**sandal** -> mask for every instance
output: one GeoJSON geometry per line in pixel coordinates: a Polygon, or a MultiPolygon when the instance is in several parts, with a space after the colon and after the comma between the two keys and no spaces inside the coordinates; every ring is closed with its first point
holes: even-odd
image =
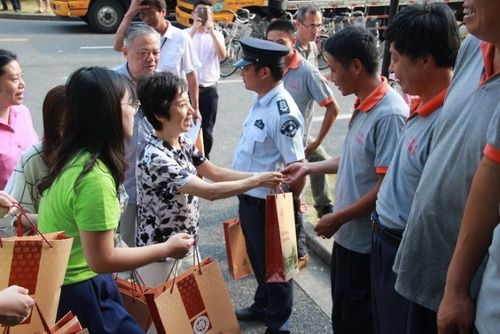
{"type": "Polygon", "coordinates": [[[39,14],[43,12],[41,10],[37,10],[33,13],[39,14]]]}

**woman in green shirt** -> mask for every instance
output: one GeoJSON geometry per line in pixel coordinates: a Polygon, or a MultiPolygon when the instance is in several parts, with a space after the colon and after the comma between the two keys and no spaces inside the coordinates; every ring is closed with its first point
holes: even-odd
{"type": "Polygon", "coordinates": [[[120,212],[117,191],[118,185],[123,183],[126,164],[124,142],[132,136],[134,115],[138,108],[134,90],[125,77],[100,67],[80,68],[71,75],[66,85],[66,120],[63,131],[63,137],[47,176],[40,183],[41,198],[39,212],[39,228],[43,233],[62,231],[74,239],[67,270],[62,289],[58,311],[58,319],[70,310],[77,316],[84,327],[88,328],[90,333],[143,333],[135,321],[122,306],[122,301],[114,280],[109,273],[125,271],[142,266],[166,257],[181,258],[188,252],[193,243],[193,237],[183,233],[163,243],[139,248],[114,248],[115,230],[118,224],[120,212]]]}

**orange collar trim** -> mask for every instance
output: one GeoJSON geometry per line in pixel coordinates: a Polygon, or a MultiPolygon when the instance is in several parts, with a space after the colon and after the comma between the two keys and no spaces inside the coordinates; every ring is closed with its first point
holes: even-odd
{"type": "Polygon", "coordinates": [[[382,82],[370,93],[366,99],[361,102],[357,97],[354,106],[355,110],[359,110],[363,112],[368,113],[385,95],[389,89],[389,85],[386,78],[382,76],[382,82]]]}
{"type": "Polygon", "coordinates": [[[492,43],[487,43],[489,42],[482,41],[480,45],[481,52],[483,57],[484,67],[484,71],[480,81],[480,85],[481,85],[490,78],[495,75],[500,73],[500,72],[494,73],[492,72],[494,71],[493,64],[494,59],[495,47],[492,43]]]}
{"type": "Polygon", "coordinates": [[[430,100],[423,104],[420,103],[420,98],[417,99],[416,103],[412,103],[410,110],[410,115],[418,114],[419,116],[426,117],[430,115],[439,108],[443,105],[444,101],[448,88],[446,88],[439,93],[435,96],[430,99],[430,100]]]}
{"type": "Polygon", "coordinates": [[[285,74],[291,69],[297,69],[299,66],[302,59],[300,55],[295,48],[294,50],[293,48],[293,54],[291,58],[290,62],[287,68],[285,68],[284,74],[285,74]]]}

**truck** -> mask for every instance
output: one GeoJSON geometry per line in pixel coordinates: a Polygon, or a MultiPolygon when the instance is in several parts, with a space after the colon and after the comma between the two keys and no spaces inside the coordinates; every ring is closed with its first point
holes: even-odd
{"type": "MultiPolygon", "coordinates": [[[[288,12],[292,14],[299,8],[309,4],[316,4],[323,12],[325,17],[333,17],[342,13],[360,11],[364,12],[367,17],[371,17],[380,21],[379,29],[385,29],[388,17],[390,0],[287,0],[211,0],[213,5],[214,15],[215,22],[232,22],[237,11],[241,9],[247,9],[251,12],[257,15],[257,20],[262,19],[269,19],[275,17],[283,17],[283,12],[288,12]]],[[[175,9],[175,16],[179,24],[187,27],[193,25],[191,13],[194,0],[177,0],[177,5],[175,9]]],[[[463,0],[445,0],[440,2],[447,3],[454,12],[458,21],[462,21],[463,15],[462,10],[463,0]]],[[[399,6],[405,6],[421,2],[423,0],[399,0],[399,6]]]]}
{"type": "MultiPolygon", "coordinates": [[[[130,4],[130,0],[51,0],[50,5],[52,10],[57,16],[66,17],[78,17],[85,22],[88,23],[93,30],[100,33],[114,33],[117,29],[122,20],[124,15],[130,4]]],[[[173,19],[176,5],[176,0],[166,0],[168,13],[173,19]]]]}
{"type": "MultiPolygon", "coordinates": [[[[302,6],[309,4],[315,4],[323,10],[325,17],[331,17],[347,11],[362,10],[368,15],[379,19],[381,23],[378,29],[384,29],[388,16],[389,0],[268,0],[212,0],[214,12],[214,20],[220,22],[232,22],[237,11],[241,9],[247,9],[257,15],[257,19],[266,19],[280,16],[284,11],[292,13],[302,6]]],[[[130,0],[51,0],[50,5],[52,10],[56,15],[64,17],[79,17],[88,24],[94,31],[102,33],[114,33],[121,22],[126,11],[130,4],[130,0]]],[[[180,25],[187,27],[192,25],[191,13],[194,0],[166,0],[167,6],[167,16],[175,18],[180,25]]],[[[463,0],[445,0],[440,2],[446,3],[455,11],[458,22],[462,20],[462,8],[463,0]]],[[[399,0],[399,6],[405,6],[418,2],[420,0],[399,0]]]]}

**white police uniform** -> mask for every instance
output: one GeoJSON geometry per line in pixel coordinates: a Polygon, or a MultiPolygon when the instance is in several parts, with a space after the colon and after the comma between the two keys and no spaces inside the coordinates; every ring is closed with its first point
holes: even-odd
{"type": "MultiPolygon", "coordinates": [[[[233,169],[248,172],[259,172],[279,170],[285,165],[304,159],[303,134],[303,118],[296,104],[291,96],[285,89],[281,81],[276,86],[261,97],[256,97],[252,108],[244,123],[242,135],[235,152],[233,160],[233,169]]],[[[239,320],[265,320],[265,324],[272,332],[289,333],[289,319],[292,311],[293,297],[293,281],[282,283],[265,283],[265,214],[266,210],[265,199],[271,189],[260,187],[251,190],[239,196],[239,216],[246,243],[249,256],[258,285],[253,303],[249,308],[235,312],[239,320]]],[[[243,57],[234,65],[240,67],[256,63],[269,67],[278,66],[283,66],[283,57],[290,51],[287,47],[271,42],[252,38],[242,39],[243,57]]]]}
{"type": "MultiPolygon", "coordinates": [[[[233,162],[233,169],[248,172],[261,172],[279,170],[285,165],[304,159],[304,148],[302,143],[303,133],[303,117],[293,99],[281,83],[261,98],[256,97],[252,109],[244,122],[242,135],[235,152],[233,162]]],[[[259,187],[244,193],[250,196],[265,199],[271,188],[259,187]]]]}

